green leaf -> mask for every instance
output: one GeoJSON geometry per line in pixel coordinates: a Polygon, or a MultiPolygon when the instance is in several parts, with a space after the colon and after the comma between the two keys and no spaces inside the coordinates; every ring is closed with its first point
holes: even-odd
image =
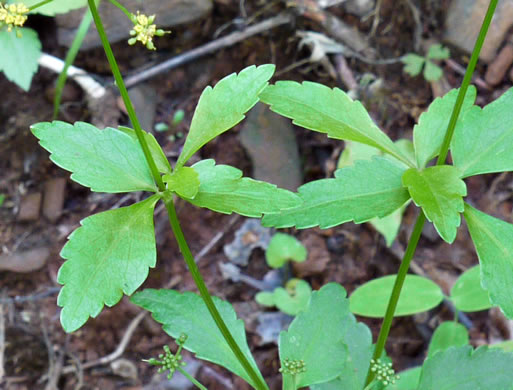
{"type": "Polygon", "coordinates": [[[332,89],[321,84],[306,81],[301,84],[293,81],[279,81],[274,85],[268,86],[260,95],[260,100],[270,105],[271,110],[283,116],[293,119],[293,123],[311,130],[326,133],[329,137],[349,141],[355,141],[375,147],[395,157],[409,166],[414,166],[394,144],[387,135],[376,126],[363,106],[359,101],[354,101],[345,93],[337,88],[332,89]]]}
{"type": "MultiPolygon", "coordinates": [[[[439,286],[429,279],[420,276],[407,274],[405,279],[401,294],[395,312],[395,317],[415,314],[429,310],[437,306],[443,299],[443,293],[439,286]]],[[[388,300],[391,295],[396,276],[395,274],[383,277],[377,278],[370,281],[357,288],[350,297],[350,309],[352,313],[367,317],[380,318],[385,316],[388,300]]]]}
{"type": "Polygon", "coordinates": [[[96,317],[101,311],[104,305],[113,306],[120,300],[123,294],[131,295],[146,279],[150,267],[154,267],[156,263],[156,249],[153,219],[154,207],[159,198],[155,195],[131,206],[107,211],[93,215],[81,221],[81,226],[69,236],[69,240],[61,251],[61,257],[67,260],[60,269],[58,275],[58,282],[64,285],[58,297],[58,305],[62,307],[61,322],[65,331],[70,332],[77,330],[86,322],[89,316],[96,317]]]}
{"type": "Polygon", "coordinates": [[[383,217],[390,214],[403,205],[410,198],[407,190],[401,185],[401,176],[405,169],[401,165],[381,157],[375,157],[370,161],[357,161],[354,166],[336,170],[334,179],[323,179],[311,182],[299,187],[298,192],[304,203],[293,209],[282,211],[278,214],[265,215],[262,222],[266,226],[307,228],[319,225],[323,229],[335,226],[345,222],[352,221],[359,223],[365,222],[375,217],[383,217]]]}
{"type": "Polygon", "coordinates": [[[461,178],[461,172],[455,167],[448,165],[436,166],[426,168],[420,171],[416,169],[411,169],[406,171],[402,178],[403,185],[408,188],[410,194],[415,204],[422,208],[428,220],[432,222],[441,237],[448,243],[452,243],[456,236],[458,228],[461,222],[460,214],[464,209],[463,197],[467,193],[465,184],[461,178]]]}
{"type": "Polygon", "coordinates": [[[463,325],[453,321],[447,321],[440,324],[434,332],[429,345],[427,357],[432,357],[438,352],[444,351],[450,347],[455,347],[464,346],[469,344],[469,335],[467,329],[463,325]]]}
{"type": "Polygon", "coordinates": [[[395,384],[392,384],[387,387],[387,390],[416,390],[418,386],[422,369],[423,368],[419,366],[400,372],[399,377],[395,384]]]}
{"type": "Polygon", "coordinates": [[[273,236],[265,253],[267,264],[272,268],[281,268],[287,261],[291,260],[297,262],[302,262],[306,260],[307,256],[307,250],[301,242],[293,236],[282,233],[275,233],[273,236]]]}
{"type": "MultiPolygon", "coordinates": [[[[55,16],[56,14],[65,13],[70,11],[76,9],[87,6],[87,0],[54,0],[49,3],[35,9],[32,13],[37,13],[42,14],[48,16],[55,16]]],[[[29,7],[41,2],[41,0],[24,0],[24,3],[29,7]]],[[[10,2],[18,3],[18,0],[12,0],[10,2]]]]}
{"type": "Polygon", "coordinates": [[[214,88],[208,86],[201,95],[192,120],[189,132],[183,149],[177,161],[177,166],[181,166],[197,151],[208,142],[231,128],[244,119],[244,114],[258,102],[258,94],[264,90],[273,74],[275,69],[274,65],[268,64],[257,67],[251,66],[246,68],[238,74],[233,73],[219,81],[214,88]]]}
{"type": "Polygon", "coordinates": [[[41,54],[41,45],[37,33],[33,30],[29,28],[19,28],[22,35],[19,39],[14,30],[9,32],[4,28],[0,30],[0,59],[0,71],[4,72],[7,79],[15,83],[21,88],[27,92],[30,87],[32,78],[38,68],[38,61],[41,54]]]}
{"type": "Polygon", "coordinates": [[[481,283],[480,274],[481,270],[479,264],[469,269],[463,273],[452,287],[450,299],[458,310],[465,312],[474,312],[488,309],[493,306],[491,305],[488,292],[482,288],[481,283]]]}
{"type": "Polygon", "coordinates": [[[502,350],[506,352],[513,352],[513,340],[506,340],[504,341],[489,345],[489,348],[497,348],[502,350]]]}
{"type": "Polygon", "coordinates": [[[274,298],[274,294],[272,292],[264,291],[259,291],[255,296],[255,301],[259,304],[263,306],[272,307],[276,306],[274,298]]]}
{"type": "Polygon", "coordinates": [[[208,159],[196,163],[192,167],[199,175],[200,185],[199,190],[194,199],[185,199],[198,207],[204,207],[222,213],[229,214],[233,212],[250,217],[261,217],[263,213],[274,213],[297,206],[300,202],[299,197],[290,191],[278,188],[272,184],[243,177],[239,169],[226,165],[216,165],[214,160],[208,159]]]}
{"type": "Polygon", "coordinates": [[[312,290],[310,286],[307,282],[300,279],[292,279],[287,282],[286,288],[277,287],[273,292],[273,296],[274,302],[277,308],[284,313],[295,316],[306,309],[312,293],[312,290]]]}
{"type": "MultiPolygon", "coordinates": [[[[191,292],[180,293],[173,290],[164,290],[146,289],[135,294],[131,299],[133,303],[151,312],[154,319],[163,325],[163,329],[167,334],[176,339],[184,332],[188,336],[184,348],[196,354],[196,357],[222,366],[239,376],[256,388],[255,384],[235,356],[217,326],[200,296],[191,292]]],[[[237,318],[236,314],[231,304],[213,296],[214,303],[224,321],[241,350],[257,373],[260,373],[247,344],[245,330],[243,321],[237,318]]]]}
{"type": "Polygon", "coordinates": [[[78,183],[91,188],[92,191],[115,193],[137,191],[157,191],[141,147],[135,139],[124,132],[111,128],[100,130],[92,125],[82,122],[77,122],[73,125],[59,121],[38,123],[30,127],[32,132],[39,140],[40,145],[51,153],[50,159],[58,166],[72,172],[71,178],[78,183]]]}
{"type": "Polygon", "coordinates": [[[163,176],[163,181],[168,184],[168,189],[175,192],[180,196],[187,199],[193,199],[199,191],[200,184],[199,175],[193,168],[189,167],[179,167],[171,174],[167,174],[163,176]]]}
{"type": "Polygon", "coordinates": [[[481,265],[481,284],[484,289],[488,290],[490,301],[493,305],[498,305],[509,319],[513,319],[513,225],[483,213],[465,204],[464,216],[481,265]]]}
{"type": "Polygon", "coordinates": [[[451,149],[454,165],[461,169],[464,177],[487,173],[509,171],[513,170],[513,124],[513,88],[511,88],[499,98],[486,106],[482,109],[474,105],[465,115],[462,122],[456,126],[451,149]]]}
{"type": "Polygon", "coordinates": [[[6,197],[5,194],[0,194],[0,207],[2,206],[4,202],[6,197]]]}
{"type": "Polygon", "coordinates": [[[499,350],[482,347],[474,351],[471,346],[451,347],[445,351],[438,353],[424,362],[418,390],[479,390],[477,389],[513,390],[513,354],[503,352],[499,350]]]}
{"type": "MultiPolygon", "coordinates": [[[[156,164],[158,170],[162,173],[171,173],[172,169],[169,162],[162,149],[158,142],[152,134],[143,130],[143,133],[151,154],[156,164]]],[[[131,128],[123,126],[119,126],[118,129],[123,132],[131,136],[135,140],[139,143],[135,130],[131,128]]]]}
{"type": "MultiPolygon", "coordinates": [[[[448,126],[451,114],[455,104],[459,89],[453,89],[442,97],[438,97],[430,104],[426,112],[421,115],[418,122],[414,127],[414,144],[417,164],[420,168],[424,168],[428,161],[439,155],[440,149],[444,139],[448,126]]],[[[476,87],[470,86],[466,93],[458,121],[460,123],[469,109],[474,104],[476,97],[476,87]]]]}
{"type": "Polygon", "coordinates": [[[440,79],[443,75],[443,70],[437,65],[430,61],[426,61],[423,74],[425,80],[430,81],[436,81],[440,79]]]}
{"type": "MultiPolygon", "coordinates": [[[[342,371],[348,357],[348,348],[346,344],[347,333],[354,324],[354,318],[350,313],[345,291],[341,285],[330,283],[313,293],[307,309],[299,314],[291,324],[288,330],[280,332],[279,345],[280,359],[282,363],[287,359],[294,361],[304,360],[306,371],[297,374],[295,383],[298,388],[329,381],[336,378],[342,371]]],[[[292,374],[284,373],[284,381],[291,381],[292,374]]]]}
{"type": "Polygon", "coordinates": [[[441,44],[434,44],[429,47],[429,48],[427,56],[428,59],[438,59],[436,60],[448,59],[450,56],[450,50],[446,47],[445,47],[441,44]]]}
{"type": "Polygon", "coordinates": [[[425,61],[425,58],[414,53],[410,53],[401,58],[401,62],[405,65],[403,71],[413,77],[414,77],[420,74],[425,61]]]}
{"type": "Polygon", "coordinates": [[[320,384],[310,386],[310,390],[359,390],[363,389],[373,351],[372,336],[368,327],[363,323],[357,323],[354,316],[350,315],[347,320],[349,324],[345,335],[344,340],[348,348],[348,354],[343,368],[338,377],[331,381],[320,384]]]}
{"type": "Polygon", "coordinates": [[[372,218],[369,222],[376,230],[384,236],[387,247],[391,247],[393,243],[399,232],[400,227],[402,220],[403,214],[409,202],[401,207],[390,214],[384,217],[380,218],[372,218]]]}

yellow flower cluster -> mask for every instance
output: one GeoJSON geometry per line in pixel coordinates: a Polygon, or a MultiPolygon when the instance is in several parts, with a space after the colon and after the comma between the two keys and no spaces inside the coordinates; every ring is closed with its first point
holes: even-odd
{"type": "Polygon", "coordinates": [[[22,27],[27,19],[26,14],[30,11],[28,7],[23,3],[13,4],[5,4],[0,3],[0,23],[7,25],[7,29],[10,33],[14,27],[22,27]]]}
{"type": "Polygon", "coordinates": [[[153,43],[153,36],[162,36],[167,33],[171,33],[169,31],[165,31],[161,29],[157,29],[157,27],[154,23],[155,15],[147,16],[137,11],[137,15],[132,14],[132,20],[134,23],[134,28],[130,31],[130,35],[133,37],[128,40],[129,45],[134,45],[138,40],[150,50],[157,50],[153,43]]]}

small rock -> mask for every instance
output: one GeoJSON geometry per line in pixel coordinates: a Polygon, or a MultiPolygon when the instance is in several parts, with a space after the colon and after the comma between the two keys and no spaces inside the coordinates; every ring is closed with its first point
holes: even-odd
{"type": "MultiPolygon", "coordinates": [[[[131,12],[135,14],[137,10],[146,15],[157,15],[156,23],[159,28],[166,28],[190,22],[206,15],[212,8],[212,0],[169,0],[165,1],[159,0],[124,0],[123,5],[131,12]]],[[[128,39],[130,30],[133,28],[133,23],[118,9],[108,2],[102,2],[99,7],[99,12],[110,42],[112,43],[120,41],[124,39],[128,39]]],[[[58,27],[57,35],[59,45],[70,47],[76,34],[77,29],[82,19],[84,13],[84,9],[78,9],[65,14],[57,15],[55,19],[58,27]]],[[[82,44],[82,49],[89,49],[101,46],[101,42],[94,24],[92,25],[82,44]]],[[[158,48],[158,41],[156,45],[158,48]]]]}
{"type": "Polygon", "coordinates": [[[231,262],[242,266],[246,266],[252,251],[256,248],[266,249],[269,243],[271,237],[270,233],[270,229],[262,226],[259,220],[255,219],[248,219],[243,224],[236,232],[233,242],[224,246],[224,252],[231,262]]]}
{"type": "Polygon", "coordinates": [[[45,265],[50,253],[50,249],[47,247],[40,247],[28,250],[0,255],[0,271],[9,271],[21,273],[28,273],[40,269],[45,265]]]}
{"type": "Polygon", "coordinates": [[[374,9],[375,4],[375,0],[348,0],[343,3],[342,7],[349,13],[362,17],[366,15],[374,9]]]}
{"type": "Polygon", "coordinates": [[[294,318],[281,312],[262,312],[257,316],[258,324],[255,331],[260,336],[260,340],[258,344],[260,346],[267,344],[272,343],[278,344],[279,335],[281,331],[287,329],[294,318]]]}
{"type": "Polygon", "coordinates": [[[485,75],[485,81],[492,86],[500,84],[509,68],[513,62],[513,45],[508,42],[501,50],[497,56],[490,64],[485,75]]]}
{"type": "Polygon", "coordinates": [[[44,188],[43,215],[51,221],[51,222],[55,222],[62,214],[65,196],[66,180],[65,178],[54,178],[46,182],[44,188]]]}
{"type": "MultiPolygon", "coordinates": [[[[480,30],[481,25],[489,4],[489,0],[453,0],[449,9],[446,20],[446,28],[444,39],[450,43],[469,53],[473,50],[474,45],[480,30]]],[[[509,29],[513,24],[513,1],[508,0],[504,1],[499,1],[482,49],[480,54],[480,58],[487,63],[492,61],[495,57],[497,51],[503,42],[505,36],[509,29]]]]}
{"type": "Polygon", "coordinates": [[[41,193],[32,193],[25,196],[21,199],[19,212],[18,217],[18,221],[34,221],[38,219],[40,210],[42,197],[41,193]]]}
{"type": "Polygon", "coordinates": [[[137,372],[137,368],[133,362],[127,359],[121,358],[114,361],[110,364],[112,370],[114,374],[126,379],[134,380],[135,381],[138,377],[137,372]]]}

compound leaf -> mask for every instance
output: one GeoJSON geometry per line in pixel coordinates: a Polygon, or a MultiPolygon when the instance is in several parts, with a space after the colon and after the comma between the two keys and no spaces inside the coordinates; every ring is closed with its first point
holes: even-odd
{"type": "Polygon", "coordinates": [[[0,71],[4,72],[7,79],[15,83],[23,90],[28,91],[30,87],[32,78],[38,68],[38,60],[41,54],[41,43],[36,32],[29,28],[19,28],[22,36],[18,38],[15,31],[8,32],[4,27],[0,31],[0,60],[0,71]]]}
{"type": "Polygon", "coordinates": [[[513,127],[513,88],[511,88],[499,98],[486,106],[482,109],[474,105],[466,114],[461,122],[457,124],[452,142],[451,152],[455,166],[461,169],[464,177],[487,173],[509,171],[513,170],[513,127]]]}
{"type": "MultiPolygon", "coordinates": [[[[188,336],[184,348],[196,354],[197,358],[209,361],[220,365],[241,377],[254,387],[256,386],[234,354],[221,333],[200,296],[191,292],[180,293],[173,290],[164,290],[146,289],[135,294],[131,299],[133,303],[151,312],[154,319],[163,325],[164,331],[176,340],[183,332],[188,336]]],[[[224,321],[241,350],[257,373],[260,373],[247,344],[245,330],[243,321],[237,318],[236,314],[231,304],[213,296],[214,303],[224,321]]]]}
{"type": "Polygon", "coordinates": [[[111,128],[100,130],[92,125],[84,122],[77,122],[73,125],[59,121],[38,123],[30,127],[32,132],[39,140],[40,145],[51,153],[50,158],[54,163],[62,168],[72,172],[71,178],[78,183],[91,188],[92,191],[115,193],[137,191],[157,191],[141,147],[136,139],[122,131],[111,128]]]}
{"type": "Polygon", "coordinates": [[[61,251],[61,257],[67,260],[60,269],[58,275],[58,282],[64,285],[58,297],[58,305],[62,307],[61,322],[64,329],[68,332],[74,331],[84,324],[89,316],[96,317],[101,311],[104,305],[113,306],[120,300],[123,294],[131,295],[146,279],[150,267],[154,267],[156,262],[156,249],[153,216],[154,207],[159,198],[155,195],[143,201],[130,206],[107,211],[88,217],[81,221],[81,226],[69,236],[69,240],[61,251]]]}
{"type": "MultiPolygon", "coordinates": [[[[445,134],[447,130],[451,114],[455,104],[459,89],[453,89],[442,97],[436,98],[429,106],[426,112],[422,113],[417,124],[414,127],[414,145],[417,164],[419,168],[424,168],[428,161],[439,155],[440,150],[445,134]]],[[[458,123],[462,121],[468,109],[474,104],[476,97],[476,87],[470,86],[466,93],[459,118],[458,123]]]]}
{"type": "MultiPolygon", "coordinates": [[[[156,164],[158,170],[162,173],[171,173],[172,169],[166,156],[158,142],[154,136],[150,133],[143,130],[143,133],[151,154],[156,164]]],[[[123,126],[119,126],[118,129],[123,132],[129,135],[138,142],[138,139],[135,130],[131,128],[123,126]]]]}
{"type": "Polygon", "coordinates": [[[464,203],[462,197],[466,195],[466,186],[461,178],[461,173],[457,168],[448,165],[428,167],[422,170],[410,169],[405,172],[402,179],[404,186],[407,187],[412,198],[416,205],[422,208],[428,220],[432,222],[441,237],[448,243],[452,243],[456,236],[458,228],[461,222],[460,214],[464,209],[464,203]]]}
{"type": "Polygon", "coordinates": [[[463,273],[452,287],[450,299],[458,310],[465,312],[472,312],[485,310],[493,306],[491,305],[488,292],[481,287],[481,280],[480,276],[481,270],[480,264],[469,269],[463,273]]]}
{"type": "MultiPolygon", "coordinates": [[[[346,297],[346,293],[343,287],[334,283],[329,283],[317,291],[313,292],[307,309],[297,315],[287,331],[281,331],[279,339],[279,352],[283,368],[285,359],[293,361],[304,360],[306,371],[296,374],[296,384],[298,388],[329,381],[340,375],[350,357],[348,345],[350,341],[364,349],[369,347],[370,341],[370,331],[359,332],[354,330],[355,322],[354,316],[349,312],[349,303],[346,297]],[[348,340],[353,336],[359,337],[359,339],[348,340]]],[[[290,381],[291,374],[284,372],[284,381],[290,381]]]]}
{"type": "Polygon", "coordinates": [[[193,199],[199,191],[200,182],[198,173],[193,168],[189,167],[179,167],[170,174],[163,175],[163,181],[168,184],[168,189],[175,192],[180,196],[187,199],[193,199]]]}
{"type": "Polygon", "coordinates": [[[446,350],[450,347],[456,347],[468,345],[469,341],[469,335],[467,329],[460,323],[453,321],[446,321],[439,325],[434,332],[429,345],[427,357],[432,357],[435,353],[446,350]]]}
{"type": "Polygon", "coordinates": [[[410,53],[401,58],[401,62],[405,65],[403,71],[413,77],[414,77],[420,74],[423,66],[425,62],[425,58],[414,53],[410,53]]]}
{"type": "Polygon", "coordinates": [[[337,170],[334,179],[323,179],[311,182],[299,187],[298,192],[304,203],[293,209],[283,210],[277,214],[265,215],[262,222],[266,226],[307,228],[319,225],[322,228],[328,228],[345,222],[352,221],[359,223],[365,222],[375,217],[384,217],[402,206],[409,198],[408,192],[401,184],[401,176],[405,168],[390,160],[382,157],[373,157],[372,161],[357,161],[355,165],[337,170]]]}
{"type": "Polygon", "coordinates": [[[513,225],[479,211],[465,203],[464,216],[468,226],[469,231],[481,264],[481,284],[484,289],[488,290],[491,304],[499,306],[508,318],[513,319],[513,225]]]}
{"type": "Polygon", "coordinates": [[[294,124],[316,131],[327,134],[330,138],[360,142],[377,148],[395,157],[409,166],[414,166],[401,152],[385,133],[376,126],[363,106],[359,101],[354,101],[344,92],[337,88],[332,89],[321,84],[306,81],[301,84],[293,81],[279,81],[274,85],[268,86],[260,95],[260,100],[270,105],[271,110],[281,115],[292,119],[294,124]]]}
{"type": "Polygon", "coordinates": [[[306,260],[307,256],[307,251],[303,244],[298,239],[291,235],[282,233],[275,233],[271,239],[265,253],[267,264],[272,268],[281,268],[287,261],[291,260],[297,262],[302,262],[306,260]]]}
{"type": "MultiPolygon", "coordinates": [[[[405,279],[401,294],[395,312],[395,316],[403,316],[415,314],[429,310],[437,306],[443,299],[443,293],[439,286],[429,279],[420,276],[407,274],[405,279]]],[[[357,288],[350,297],[350,309],[352,313],[367,317],[380,318],[385,316],[388,300],[391,294],[396,277],[396,274],[383,277],[377,278],[370,281],[357,288]]]]}
{"type": "Polygon", "coordinates": [[[417,390],[460,390],[479,389],[512,390],[513,386],[513,354],[504,352],[497,349],[489,349],[485,347],[481,347],[475,350],[470,346],[453,347],[436,354],[424,362],[419,385],[417,390]]]}
{"type": "Polygon", "coordinates": [[[244,114],[258,102],[258,95],[267,85],[274,72],[275,66],[268,64],[257,67],[251,66],[246,68],[238,74],[234,73],[220,80],[213,88],[209,86],[203,91],[193,116],[189,132],[182,151],[177,162],[177,166],[181,166],[197,151],[208,142],[227,130],[231,128],[244,119],[244,114]]]}
{"type": "Polygon", "coordinates": [[[239,169],[226,165],[216,165],[214,160],[206,159],[195,164],[191,167],[198,173],[200,184],[198,192],[193,199],[185,199],[198,207],[204,207],[222,213],[229,214],[233,212],[250,217],[261,217],[263,213],[274,213],[297,206],[300,202],[299,197],[290,191],[278,188],[272,184],[243,177],[239,169]]]}
{"type": "Polygon", "coordinates": [[[300,279],[295,279],[295,278],[288,281],[285,288],[281,287],[275,288],[273,292],[259,292],[255,297],[256,301],[265,306],[276,306],[281,311],[286,314],[293,316],[297,315],[299,312],[304,311],[307,306],[311,296],[312,290],[310,286],[307,282],[300,279]]]}

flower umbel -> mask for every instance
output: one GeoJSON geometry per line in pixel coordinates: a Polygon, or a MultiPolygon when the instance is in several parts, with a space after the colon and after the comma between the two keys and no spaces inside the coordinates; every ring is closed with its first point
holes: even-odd
{"type": "Polygon", "coordinates": [[[22,27],[27,19],[26,14],[30,11],[28,7],[23,3],[11,4],[5,4],[0,3],[0,26],[4,24],[7,26],[7,31],[11,32],[13,28],[22,27]]]}
{"type": "Polygon", "coordinates": [[[396,380],[398,380],[400,376],[395,375],[395,371],[392,367],[392,363],[387,363],[371,359],[371,371],[376,374],[376,380],[382,382],[384,386],[391,384],[395,384],[396,380]]]}
{"type": "Polygon", "coordinates": [[[292,360],[287,358],[282,362],[282,366],[279,371],[283,373],[291,374],[292,375],[296,375],[301,373],[306,372],[306,365],[304,361],[305,360],[292,360]]]}
{"type": "Polygon", "coordinates": [[[179,346],[177,351],[174,355],[170,350],[170,349],[167,345],[163,347],[165,354],[159,354],[158,359],[152,358],[148,360],[143,360],[152,365],[160,366],[157,372],[161,373],[169,370],[168,379],[172,378],[175,371],[180,368],[186,365],[186,363],[182,361],[181,351],[185,342],[187,339],[187,335],[182,334],[176,342],[179,346]]]}
{"type": "Polygon", "coordinates": [[[161,36],[171,32],[160,29],[157,29],[157,27],[154,23],[155,15],[148,16],[140,13],[138,10],[136,15],[132,14],[132,20],[134,24],[134,28],[130,31],[130,35],[133,37],[128,40],[129,45],[134,45],[138,40],[150,50],[157,50],[153,43],[153,36],[161,36]]]}

